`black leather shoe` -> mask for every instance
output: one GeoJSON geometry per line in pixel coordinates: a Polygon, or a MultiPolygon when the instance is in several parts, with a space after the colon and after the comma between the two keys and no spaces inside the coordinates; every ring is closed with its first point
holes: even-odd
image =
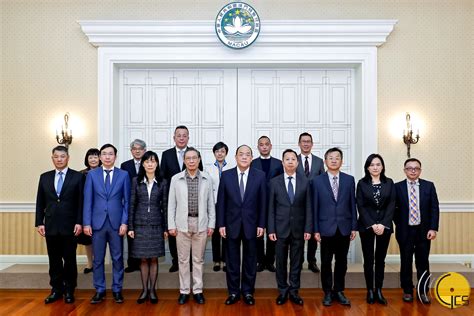
{"type": "Polygon", "coordinates": [[[86,274],[93,272],[93,268],[86,268],[88,267],[84,268],[83,273],[86,274]]]}
{"type": "Polygon", "coordinates": [[[205,299],[203,295],[203,293],[198,293],[193,295],[194,300],[199,304],[203,304],[205,303],[205,299]]]}
{"type": "Polygon", "coordinates": [[[172,264],[169,270],[170,273],[177,272],[179,269],[178,264],[172,264]]]}
{"type": "Polygon", "coordinates": [[[277,305],[282,305],[286,303],[287,299],[287,296],[281,295],[281,294],[277,297],[276,302],[277,305]]]}
{"type": "Polygon", "coordinates": [[[383,305],[387,305],[388,303],[386,299],[383,295],[381,289],[382,288],[377,288],[375,292],[375,297],[377,302],[383,305]]]}
{"type": "Polygon", "coordinates": [[[330,292],[326,293],[325,293],[322,303],[325,306],[331,306],[332,304],[332,296],[330,292]]]}
{"type": "Polygon", "coordinates": [[[413,294],[409,293],[404,293],[402,298],[404,302],[413,302],[413,294]]]}
{"type": "Polygon", "coordinates": [[[225,263],[224,262],[223,268],[223,272],[227,272],[227,268],[225,263]]]}
{"type": "Polygon", "coordinates": [[[141,304],[145,303],[148,298],[148,292],[143,290],[142,291],[138,299],[137,300],[137,304],[141,304]]]}
{"type": "Polygon", "coordinates": [[[312,262],[313,263],[308,263],[308,269],[312,271],[314,273],[319,273],[320,271],[320,270],[317,265],[316,263],[312,262]]]}
{"type": "Polygon", "coordinates": [[[248,305],[253,305],[255,304],[255,300],[252,294],[245,294],[243,298],[244,302],[248,305]]]}
{"type": "Polygon", "coordinates": [[[295,304],[299,305],[303,305],[304,303],[303,299],[297,294],[290,294],[289,298],[291,302],[293,302],[295,304]]]}
{"type": "Polygon", "coordinates": [[[264,271],[265,267],[264,264],[258,263],[257,266],[257,272],[261,272],[264,271]]]}
{"type": "Polygon", "coordinates": [[[118,292],[113,292],[113,298],[115,302],[115,303],[119,303],[120,304],[124,302],[124,299],[121,292],[120,291],[118,292]]]}
{"type": "Polygon", "coordinates": [[[190,295],[188,294],[180,294],[178,298],[178,304],[181,305],[182,305],[188,302],[190,295]]]}
{"type": "Polygon", "coordinates": [[[104,300],[106,295],[105,292],[96,292],[94,296],[91,298],[90,303],[93,304],[97,304],[103,301],[104,300]]]}
{"type": "Polygon", "coordinates": [[[239,296],[235,294],[230,294],[232,295],[229,295],[225,302],[225,305],[232,305],[239,301],[240,299],[240,297],[239,296]]]}
{"type": "Polygon", "coordinates": [[[220,263],[218,262],[214,262],[213,271],[217,272],[220,271],[221,267],[220,268],[220,263]]]}
{"type": "Polygon", "coordinates": [[[71,304],[75,302],[75,298],[72,292],[66,292],[64,295],[64,302],[67,304],[71,304]]]}
{"type": "Polygon", "coordinates": [[[275,268],[274,264],[268,264],[267,266],[267,270],[271,272],[276,272],[276,268],[275,268]]]}
{"type": "Polygon", "coordinates": [[[55,291],[51,292],[49,296],[46,297],[44,301],[46,305],[54,302],[62,298],[62,294],[58,292],[53,292],[55,291]]]}
{"type": "Polygon", "coordinates": [[[154,289],[150,290],[149,291],[149,296],[151,305],[152,304],[157,304],[158,302],[158,297],[156,293],[156,290],[154,289]]]}
{"type": "Polygon", "coordinates": [[[423,304],[431,304],[431,300],[430,299],[427,295],[423,294],[420,294],[420,299],[423,304]]]}
{"type": "Polygon", "coordinates": [[[367,292],[366,300],[368,304],[374,304],[375,300],[374,295],[374,291],[372,289],[368,289],[367,292]]]}
{"type": "Polygon", "coordinates": [[[342,305],[350,306],[351,304],[349,299],[347,299],[342,291],[335,293],[335,299],[342,305]]]}

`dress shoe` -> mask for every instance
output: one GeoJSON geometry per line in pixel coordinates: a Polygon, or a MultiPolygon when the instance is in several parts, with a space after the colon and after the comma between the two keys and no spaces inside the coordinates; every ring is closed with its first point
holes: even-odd
{"type": "Polygon", "coordinates": [[[291,302],[293,302],[295,304],[299,305],[303,305],[304,303],[303,299],[297,294],[290,294],[289,298],[291,302]]]}
{"type": "Polygon", "coordinates": [[[83,273],[86,274],[93,272],[93,268],[90,268],[86,267],[85,269],[84,267],[83,273]]]}
{"type": "Polygon", "coordinates": [[[267,270],[271,272],[276,272],[276,269],[274,264],[268,264],[267,266],[267,270]]]}
{"type": "Polygon", "coordinates": [[[189,299],[190,295],[188,294],[183,294],[181,293],[178,298],[178,304],[181,305],[186,304],[189,299]]]}
{"type": "Polygon", "coordinates": [[[203,304],[205,303],[205,299],[203,295],[203,293],[198,293],[193,295],[194,300],[199,304],[203,304]]]}
{"type": "Polygon", "coordinates": [[[145,303],[148,298],[148,292],[143,290],[142,291],[138,299],[137,300],[137,304],[141,304],[145,303]]]}
{"type": "Polygon", "coordinates": [[[366,300],[368,304],[374,304],[375,300],[374,295],[374,293],[373,289],[368,289],[367,292],[366,300]]]}
{"type": "Polygon", "coordinates": [[[329,291],[328,293],[325,293],[322,303],[325,306],[331,306],[332,304],[332,295],[329,291]]]}
{"type": "Polygon", "coordinates": [[[71,304],[75,302],[75,298],[72,292],[67,291],[64,295],[64,302],[67,304],[71,304]]]}
{"type": "Polygon", "coordinates": [[[312,263],[308,263],[308,269],[312,271],[314,273],[319,273],[320,271],[320,270],[315,262],[310,262],[312,263]]]}
{"type": "Polygon", "coordinates": [[[220,263],[218,262],[214,262],[213,271],[217,272],[220,271],[221,267],[220,268],[220,263]]]}
{"type": "Polygon", "coordinates": [[[157,304],[158,302],[158,297],[156,293],[156,290],[155,289],[151,289],[150,291],[149,289],[149,293],[150,303],[153,304],[157,304]]]}
{"type": "Polygon", "coordinates": [[[121,292],[120,291],[118,292],[113,292],[113,298],[115,302],[115,303],[119,303],[119,304],[124,302],[124,299],[121,292]]]}
{"type": "Polygon", "coordinates": [[[351,304],[350,300],[346,298],[343,292],[341,290],[340,292],[336,292],[334,296],[337,301],[342,305],[345,305],[350,306],[351,304]]]}
{"type": "Polygon", "coordinates": [[[105,292],[96,292],[94,296],[91,298],[90,303],[93,304],[97,304],[103,301],[104,300],[106,295],[105,292]]]}
{"type": "Polygon", "coordinates": [[[287,299],[287,296],[283,295],[280,294],[277,298],[276,300],[276,304],[278,305],[282,305],[286,303],[287,299]]]}
{"type": "Polygon", "coordinates": [[[420,299],[423,304],[431,304],[431,300],[430,299],[427,295],[423,294],[418,295],[420,296],[420,299]]]}
{"type": "Polygon", "coordinates": [[[239,301],[240,299],[240,297],[239,296],[235,294],[230,294],[232,295],[229,295],[225,302],[225,305],[232,305],[239,301]]]}
{"type": "Polygon", "coordinates": [[[51,292],[49,296],[46,297],[44,301],[46,305],[54,302],[62,298],[62,294],[58,292],[53,292],[55,291],[51,292]]]}
{"type": "Polygon", "coordinates": [[[252,294],[245,294],[243,298],[244,302],[248,305],[253,305],[255,304],[255,300],[252,294]]]}
{"type": "Polygon", "coordinates": [[[223,272],[227,272],[227,267],[225,263],[224,262],[223,268],[223,272]]]}
{"type": "Polygon", "coordinates": [[[170,273],[177,272],[179,269],[178,264],[172,264],[170,268],[169,267],[169,271],[170,273]]]}
{"type": "Polygon", "coordinates": [[[261,272],[264,271],[265,267],[264,264],[258,263],[257,266],[257,272],[261,272]]]}
{"type": "Polygon", "coordinates": [[[409,293],[404,293],[402,298],[404,302],[413,302],[413,294],[409,293]]]}
{"type": "Polygon", "coordinates": [[[388,303],[385,297],[383,296],[381,288],[377,288],[375,292],[375,297],[377,302],[383,305],[387,305],[388,303]]]}

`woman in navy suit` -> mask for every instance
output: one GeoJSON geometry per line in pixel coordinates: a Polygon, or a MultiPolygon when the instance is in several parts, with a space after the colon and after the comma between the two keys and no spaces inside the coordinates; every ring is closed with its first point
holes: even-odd
{"type": "Polygon", "coordinates": [[[359,215],[358,223],[364,260],[364,272],[367,289],[367,303],[372,304],[376,301],[381,304],[386,305],[387,301],[384,297],[381,291],[384,277],[385,259],[393,228],[392,221],[395,209],[395,203],[396,193],[393,181],[385,176],[385,166],[383,158],[377,154],[371,154],[367,159],[364,166],[365,175],[358,183],[356,196],[359,215]],[[374,290],[374,275],[375,277],[375,293],[374,290]],[[374,272],[374,258],[375,260],[375,275],[374,272]]]}
{"type": "Polygon", "coordinates": [[[155,152],[147,151],[142,158],[139,169],[138,176],[132,180],[132,185],[129,216],[129,230],[128,234],[134,241],[131,250],[131,257],[142,259],[140,267],[142,284],[143,289],[137,301],[138,304],[142,304],[149,298],[151,303],[155,304],[159,301],[155,290],[158,276],[158,257],[165,256],[165,249],[164,240],[167,236],[167,217],[166,213],[167,207],[168,193],[167,182],[160,176],[158,155],[155,152]]]}

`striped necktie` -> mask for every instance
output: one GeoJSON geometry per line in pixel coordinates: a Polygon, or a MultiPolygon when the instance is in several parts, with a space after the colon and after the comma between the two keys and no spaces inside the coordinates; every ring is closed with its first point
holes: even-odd
{"type": "Polygon", "coordinates": [[[409,208],[410,212],[409,217],[409,225],[416,225],[420,224],[420,216],[417,203],[416,186],[416,182],[412,181],[410,183],[409,208]]]}

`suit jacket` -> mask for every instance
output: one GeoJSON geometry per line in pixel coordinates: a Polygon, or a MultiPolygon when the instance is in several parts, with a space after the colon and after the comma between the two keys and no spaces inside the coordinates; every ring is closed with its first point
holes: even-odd
{"type": "MultiPolygon", "coordinates": [[[[182,232],[188,232],[188,188],[185,173],[187,171],[183,171],[172,177],[171,181],[168,202],[168,230],[175,229],[182,232]]],[[[215,205],[211,177],[205,172],[200,172],[198,176],[199,177],[198,198],[198,230],[201,232],[205,231],[209,228],[215,229],[215,205]]]]}
{"type": "MultiPolygon", "coordinates": [[[[311,182],[316,177],[324,173],[325,171],[324,167],[324,163],[322,159],[312,154],[311,153],[312,159],[312,160],[309,178],[311,182]]],[[[301,174],[305,175],[304,170],[304,162],[302,162],[301,158],[301,154],[299,154],[298,157],[298,163],[297,172],[301,173],[301,174]]]]}
{"type": "Polygon", "coordinates": [[[128,224],[128,212],[130,196],[130,180],[127,172],[115,167],[113,173],[110,192],[106,193],[105,183],[103,173],[103,166],[89,171],[84,188],[84,196],[83,219],[84,226],[92,226],[93,231],[101,229],[108,215],[112,228],[117,229],[123,224],[128,224]]]}
{"type": "MultiPolygon", "coordinates": [[[[176,151],[176,147],[173,147],[163,152],[161,160],[160,169],[160,175],[170,183],[172,177],[176,174],[186,169],[183,162],[183,169],[180,168],[178,160],[176,151]]],[[[203,167],[202,161],[201,159],[199,166],[199,170],[202,171],[203,167]]]]}
{"type": "Polygon", "coordinates": [[[327,173],[327,171],[314,179],[312,187],[313,191],[314,225],[314,231],[322,236],[334,236],[338,227],[342,235],[347,236],[353,231],[357,231],[357,217],[355,193],[355,181],[353,177],[342,172],[339,173],[339,179],[338,198],[336,202],[327,173]]]}
{"type": "MultiPolygon", "coordinates": [[[[438,231],[439,225],[439,203],[435,187],[433,183],[427,180],[419,179],[419,195],[420,201],[419,201],[421,220],[421,227],[425,236],[429,230],[433,230],[438,231]]],[[[403,180],[395,184],[396,192],[396,207],[394,217],[393,219],[396,226],[396,237],[399,242],[403,242],[406,238],[409,227],[409,211],[408,194],[407,181],[403,180]]]]}
{"type": "Polygon", "coordinates": [[[313,230],[313,220],[311,200],[311,193],[309,180],[303,175],[297,173],[296,180],[296,186],[295,195],[293,203],[290,202],[285,184],[284,173],[270,180],[269,206],[268,209],[268,225],[267,230],[268,234],[276,233],[277,238],[286,238],[291,234],[294,238],[303,239],[304,233],[308,233],[312,234],[313,230]]]}
{"type": "Polygon", "coordinates": [[[387,181],[381,183],[380,198],[379,206],[377,206],[373,196],[373,188],[372,183],[365,181],[362,179],[358,181],[356,195],[357,207],[359,215],[358,225],[361,232],[365,231],[374,224],[381,224],[389,229],[384,231],[389,233],[393,233],[393,224],[392,222],[395,209],[395,203],[396,195],[395,186],[391,178],[387,178],[387,181]]]}
{"type": "Polygon", "coordinates": [[[120,169],[127,171],[130,179],[130,183],[132,183],[132,179],[137,176],[137,173],[135,167],[135,160],[133,159],[131,159],[126,161],[121,164],[120,169]]]}
{"type": "Polygon", "coordinates": [[[226,232],[229,238],[236,239],[240,233],[241,227],[243,227],[243,232],[246,239],[251,239],[256,238],[257,227],[265,228],[266,200],[266,180],[264,172],[254,168],[249,168],[247,183],[243,200],[240,195],[239,180],[237,173],[237,167],[236,167],[223,172],[220,181],[216,209],[217,207],[217,228],[226,227],[226,232]]]}
{"type": "Polygon", "coordinates": [[[69,168],[66,173],[60,195],[58,196],[54,184],[56,174],[55,170],[50,171],[43,173],[40,177],[37,194],[36,207],[36,215],[35,226],[45,225],[46,236],[65,235],[74,235],[74,226],[77,224],[82,225],[83,179],[83,175],[75,170],[69,168]]]}
{"type": "MultiPolygon", "coordinates": [[[[282,161],[276,158],[272,157],[270,157],[270,164],[269,171],[266,177],[267,182],[268,182],[273,178],[283,173],[283,170],[282,161]]],[[[251,164],[251,167],[258,169],[263,171],[262,162],[260,161],[264,160],[261,157],[254,159],[251,164]]]]}

